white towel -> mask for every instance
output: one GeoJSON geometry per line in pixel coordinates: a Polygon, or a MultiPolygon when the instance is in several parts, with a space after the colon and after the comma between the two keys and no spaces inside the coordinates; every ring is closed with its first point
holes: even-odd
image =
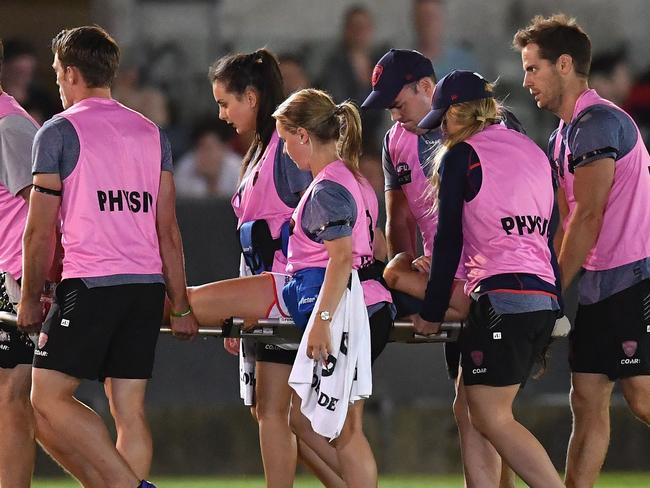
{"type": "MultiPolygon", "coordinates": [[[[240,397],[246,406],[251,406],[255,404],[255,368],[256,362],[255,341],[248,339],[240,339],[239,363],[240,397]]],[[[239,273],[240,277],[252,276],[252,273],[246,264],[242,253],[240,257],[239,273]]]]}
{"type": "Polygon", "coordinates": [[[333,350],[330,356],[335,361],[330,361],[326,370],[319,362],[307,357],[306,350],[309,333],[315,319],[315,314],[320,308],[321,296],[319,296],[297,352],[297,356],[289,378],[289,383],[302,400],[301,411],[309,420],[315,432],[331,440],[339,436],[345,422],[349,405],[357,400],[368,398],[372,392],[372,381],[370,351],[370,327],[362,289],[356,270],[352,270],[351,289],[346,289],[331,321],[331,337],[333,350]]]}
{"type": "Polygon", "coordinates": [[[251,406],[255,404],[255,385],[256,381],[255,374],[256,359],[255,350],[255,341],[247,339],[240,340],[239,363],[240,385],[240,396],[246,406],[251,406]]]}

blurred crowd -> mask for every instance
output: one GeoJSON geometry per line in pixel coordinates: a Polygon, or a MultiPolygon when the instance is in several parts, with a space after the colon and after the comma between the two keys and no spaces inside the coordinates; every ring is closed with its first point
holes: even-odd
{"type": "MultiPolygon", "coordinates": [[[[116,99],[142,113],[166,130],[172,144],[175,166],[175,179],[179,196],[197,198],[211,197],[229,198],[237,185],[241,158],[249,143],[218,119],[216,104],[210,112],[197,114],[192,121],[180,116],[169,93],[169,86],[157,86],[145,79],[145,64],[134,62],[126,51],[122,57],[121,71],[113,86],[113,94],[116,99]]],[[[377,42],[373,14],[367,6],[355,5],[344,11],[338,40],[319,67],[310,66],[303,52],[277,52],[287,94],[306,87],[318,87],[330,92],[337,101],[348,99],[360,103],[370,91],[372,71],[379,58],[391,47],[377,42]]],[[[650,65],[643,74],[632,72],[625,46],[621,45],[606,52],[596,52],[593,58],[590,84],[602,96],[613,101],[630,113],[640,127],[647,145],[650,141],[650,65]]],[[[468,69],[481,72],[483,67],[474,54],[470,45],[445,42],[445,13],[443,0],[412,0],[413,46],[396,46],[417,49],[432,60],[438,79],[454,69],[468,69]]],[[[36,78],[37,58],[35,48],[26,39],[5,39],[5,58],[1,81],[4,90],[16,98],[38,122],[43,122],[61,110],[56,94],[36,78]]],[[[363,111],[364,156],[361,162],[361,169],[379,195],[383,195],[383,177],[381,159],[382,138],[391,123],[389,114],[378,111],[363,111]]]]}

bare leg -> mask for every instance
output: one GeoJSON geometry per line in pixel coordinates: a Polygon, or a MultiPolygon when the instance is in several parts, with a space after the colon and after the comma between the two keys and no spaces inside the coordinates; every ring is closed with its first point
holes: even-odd
{"type": "Polygon", "coordinates": [[[477,488],[481,487],[492,488],[499,486],[501,470],[501,458],[490,442],[471,424],[464,385],[462,379],[462,372],[459,372],[459,379],[457,383],[456,395],[453,408],[455,418],[458,429],[464,470],[465,484],[466,488],[477,488]]]}
{"type": "Polygon", "coordinates": [[[291,366],[285,364],[257,361],[256,366],[256,411],[259,427],[260,445],[267,486],[271,488],[292,487],[295,476],[297,457],[296,439],[289,425],[289,415],[291,392],[288,382],[291,366]]]}
{"type": "Polygon", "coordinates": [[[314,432],[309,421],[300,411],[301,398],[294,394],[292,400],[290,423],[293,431],[299,440],[299,454],[300,458],[326,487],[331,488],[343,488],[346,486],[341,475],[341,470],[336,449],[323,437],[314,432]]]}
{"type": "MultiPolygon", "coordinates": [[[[37,427],[40,441],[49,453],[63,455],[70,452],[74,455],[69,460],[63,459],[59,462],[64,466],[73,468],[81,457],[98,472],[102,481],[99,486],[114,488],[137,487],[139,479],[115,448],[107,429],[100,418],[92,410],[72,397],[81,380],[56,371],[36,368],[33,372],[32,393],[32,404],[36,413],[36,422],[48,424],[43,428],[37,427]]],[[[73,470],[72,475],[78,476],[73,470]]]]}
{"type": "Polygon", "coordinates": [[[298,438],[298,458],[319,480],[326,488],[345,488],[347,486],[339,474],[332,470],[326,462],[309,446],[305,442],[298,438]]]}
{"type": "Polygon", "coordinates": [[[41,440],[42,438],[46,442],[57,435],[51,428],[46,420],[35,411],[36,425],[36,437],[43,449],[68,473],[76,478],[83,487],[99,487],[103,485],[103,480],[99,472],[89,464],[85,458],[80,454],[72,451],[67,447],[59,444],[55,446],[51,443],[46,446],[41,440]]]}
{"type": "Polygon", "coordinates": [[[34,425],[33,414],[29,398],[31,379],[31,365],[22,364],[10,369],[0,368],[0,487],[5,488],[22,488],[30,486],[35,456],[34,425]]]}
{"type": "Polygon", "coordinates": [[[340,436],[334,442],[345,482],[349,488],[372,488],[377,487],[377,468],[373,453],[363,431],[363,401],[358,401],[349,406],[346,420],[340,436]]]}
{"type": "Polygon", "coordinates": [[[266,316],[275,299],[273,277],[269,275],[259,275],[248,277],[238,278],[216,282],[188,289],[188,295],[191,306],[199,324],[204,326],[221,325],[223,321],[233,316],[255,320],[266,316]]]}
{"type": "Polygon", "coordinates": [[[512,403],[519,389],[519,385],[500,387],[474,385],[465,387],[472,423],[491,443],[514,471],[532,488],[559,488],[564,486],[557,472],[543,447],[531,433],[522,425],[514,419],[512,412],[512,403]]]}
{"type": "Polygon", "coordinates": [[[624,396],[630,408],[637,418],[650,427],[650,376],[637,376],[628,378],[622,379],[620,381],[624,396]]]}
{"type": "MultiPolygon", "coordinates": [[[[428,274],[412,269],[411,264],[413,257],[406,253],[400,253],[393,258],[387,265],[383,275],[389,288],[408,294],[417,298],[423,301],[428,281],[428,274]]],[[[453,286],[449,307],[445,315],[445,321],[460,321],[465,319],[469,311],[470,300],[463,292],[464,281],[456,280],[453,286]]]]}
{"type": "Polygon", "coordinates": [[[592,487],[597,479],[607,452],[610,436],[610,422],[609,409],[611,395],[614,383],[610,381],[606,375],[583,373],[572,373],[571,406],[573,417],[573,428],[568,447],[566,471],[566,485],[573,488],[584,487],[592,487]]]}
{"type": "Polygon", "coordinates": [[[107,378],[105,382],[105,391],[109,400],[110,410],[114,420],[117,433],[116,447],[118,451],[131,468],[140,479],[148,479],[153,451],[153,445],[150,430],[146,418],[144,405],[147,380],[141,379],[135,379],[107,378]]]}

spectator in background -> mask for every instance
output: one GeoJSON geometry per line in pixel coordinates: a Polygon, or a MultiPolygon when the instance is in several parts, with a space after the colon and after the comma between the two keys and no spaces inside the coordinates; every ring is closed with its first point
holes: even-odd
{"type": "Polygon", "coordinates": [[[164,93],[155,87],[143,84],[141,78],[140,69],[136,64],[126,64],[121,67],[114,84],[115,99],[130,108],[139,112],[162,128],[169,125],[170,121],[170,116],[167,98],[164,93]]]}
{"type": "Polygon", "coordinates": [[[646,146],[650,148],[650,69],[647,69],[639,78],[632,87],[626,104],[624,108],[633,118],[638,125],[646,146]]]}
{"type": "Polygon", "coordinates": [[[285,97],[299,90],[311,87],[311,82],[309,77],[305,70],[302,59],[298,55],[287,53],[278,55],[280,69],[284,83],[284,87],[285,97]]]}
{"type": "Polygon", "coordinates": [[[628,62],[625,47],[621,47],[615,51],[603,52],[595,55],[592,60],[589,82],[590,87],[596,90],[600,96],[609,100],[617,105],[622,106],[626,103],[631,91],[633,79],[628,62]]]}
{"type": "Polygon", "coordinates": [[[415,49],[430,59],[436,68],[436,74],[441,78],[453,70],[460,69],[482,72],[479,62],[467,47],[446,42],[444,34],[446,22],[444,0],[413,0],[413,25],[415,32],[415,49]]]}
{"type": "MultiPolygon", "coordinates": [[[[381,57],[385,49],[374,49],[374,23],[371,13],[365,6],[356,5],[349,8],[344,14],[342,38],[326,59],[318,84],[332,96],[339,103],[349,98],[359,105],[365,98],[369,89],[372,72],[377,60],[381,57]]],[[[363,111],[362,115],[364,153],[367,148],[374,146],[381,135],[383,116],[382,112],[371,112],[363,111]]]]}
{"type": "Polygon", "coordinates": [[[213,197],[230,198],[238,182],[241,163],[241,157],[230,148],[228,142],[232,137],[233,131],[227,124],[212,117],[200,120],[196,125],[191,135],[191,149],[178,161],[175,173],[175,179],[177,195],[187,197],[213,197]]]}
{"type": "Polygon", "coordinates": [[[4,42],[4,58],[1,82],[4,91],[8,93],[40,124],[60,111],[58,103],[46,90],[34,81],[37,64],[36,52],[32,45],[25,41],[17,39],[9,39],[4,42]]]}

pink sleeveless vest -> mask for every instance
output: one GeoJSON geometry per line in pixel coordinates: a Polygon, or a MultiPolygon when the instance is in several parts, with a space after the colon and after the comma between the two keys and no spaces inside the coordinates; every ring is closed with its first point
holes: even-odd
{"type": "MultiPolygon", "coordinates": [[[[290,219],[294,209],[286,205],[279,196],[274,181],[274,167],[279,140],[278,134],[275,130],[270,141],[256,166],[245,177],[241,190],[236,192],[231,199],[231,203],[238,220],[238,229],[243,223],[256,220],[267,220],[273,239],[279,238],[282,225],[290,219]]],[[[275,254],[272,272],[284,272],[286,267],[286,257],[279,249],[275,254]]]]}
{"type": "Polygon", "coordinates": [[[65,252],[62,278],[106,276],[120,274],[162,274],[162,266],[156,229],[156,208],[161,172],[161,146],[159,128],[140,114],[110,99],[90,98],[78,103],[61,113],[74,127],[79,138],[80,148],[79,160],[73,172],[63,181],[61,210],[62,228],[62,242],[65,252]]]}
{"type": "Polygon", "coordinates": [[[398,174],[410,170],[411,176],[411,183],[402,184],[401,188],[405,195],[411,212],[415,219],[423,239],[424,254],[428,256],[432,254],[433,243],[437,228],[438,216],[431,211],[432,205],[429,200],[430,186],[429,179],[423,172],[419,158],[418,143],[418,136],[402,127],[398,122],[389,131],[388,149],[392,164],[394,165],[398,174]]]}
{"type": "Polygon", "coordinates": [[[536,275],[548,283],[555,284],[548,242],[548,228],[553,206],[553,192],[550,166],[544,153],[527,137],[502,125],[492,125],[466,140],[478,154],[482,170],[482,183],[479,192],[473,200],[465,203],[463,211],[463,226],[465,267],[467,272],[466,294],[470,294],[481,280],[498,274],[509,273],[528,273],[536,275]]]}
{"type": "MultiPolygon", "coordinates": [[[[591,271],[598,271],[610,269],[640,260],[650,255],[650,157],[637,127],[637,143],[630,153],[616,161],[614,180],[605,210],[602,227],[595,245],[588,254],[583,267],[591,271]]],[[[574,174],[570,173],[568,163],[570,155],[567,146],[563,160],[558,163],[563,166],[564,176],[559,181],[565,193],[569,209],[569,215],[563,224],[565,229],[576,205],[573,189],[574,174]]],[[[595,90],[587,90],[578,99],[575,106],[572,121],[588,108],[595,105],[604,105],[622,110],[611,102],[599,96],[595,90]]],[[[562,137],[561,132],[566,124],[560,120],[554,148],[554,160],[559,160],[562,137]]]]}
{"type": "MultiPolygon", "coordinates": [[[[28,205],[26,201],[19,196],[14,196],[7,188],[0,184],[0,227],[1,231],[0,244],[0,272],[8,272],[16,279],[20,278],[22,274],[22,237],[27,217],[28,205]]],[[[18,115],[26,118],[34,124],[35,128],[40,127],[37,123],[18,103],[14,98],[6,93],[1,93],[0,98],[0,118],[12,115],[18,115]]]]}
{"type": "MultiPolygon", "coordinates": [[[[328,180],[341,184],[352,194],[357,208],[357,217],[352,232],[352,239],[353,269],[359,269],[372,263],[373,259],[372,244],[370,234],[370,225],[375,225],[378,214],[378,205],[373,189],[363,177],[359,182],[342,161],[338,160],[326,166],[313,180],[303,195],[292,216],[294,223],[293,232],[289,240],[287,272],[293,274],[303,269],[315,267],[325,268],[329,260],[328,254],[324,245],[313,241],[303,232],[301,223],[303,210],[314,188],[319,181],[328,180]],[[366,215],[367,208],[372,218],[371,223],[366,215]]],[[[372,305],[381,302],[392,302],[391,296],[387,289],[379,282],[375,280],[362,281],[366,305],[372,305]]]]}

